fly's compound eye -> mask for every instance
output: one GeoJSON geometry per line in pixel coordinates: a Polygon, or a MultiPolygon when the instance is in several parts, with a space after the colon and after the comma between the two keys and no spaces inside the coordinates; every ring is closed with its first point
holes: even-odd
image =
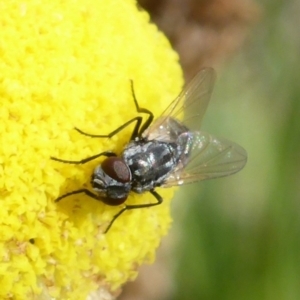
{"type": "Polygon", "coordinates": [[[113,179],[121,183],[127,183],[131,181],[131,173],[129,168],[126,164],[121,158],[117,157],[109,157],[102,162],[101,167],[104,172],[113,179]]]}
{"type": "Polygon", "coordinates": [[[94,190],[100,194],[102,200],[105,204],[112,205],[119,205],[125,202],[131,189],[131,171],[127,164],[119,157],[109,157],[103,161],[101,165],[96,168],[92,177],[91,183],[94,190]]]}

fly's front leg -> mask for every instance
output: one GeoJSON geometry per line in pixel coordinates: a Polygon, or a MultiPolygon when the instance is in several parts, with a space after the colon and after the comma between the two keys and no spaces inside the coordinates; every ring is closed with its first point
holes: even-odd
{"type": "Polygon", "coordinates": [[[101,156],[111,157],[113,156],[117,156],[117,154],[116,153],[109,151],[105,151],[107,152],[102,152],[98,154],[92,156],[78,161],[73,161],[60,159],[55,157],[50,157],[52,160],[64,163],[73,164],[84,164],[97,158],[101,156]]]}
{"type": "Polygon", "coordinates": [[[155,206],[160,204],[163,202],[163,198],[155,191],[154,190],[150,190],[150,193],[156,198],[157,202],[153,203],[142,204],[136,205],[127,205],[122,209],[115,215],[110,223],[104,233],[107,233],[112,226],[113,224],[120,215],[126,211],[129,210],[144,208],[155,206]]]}
{"type": "Polygon", "coordinates": [[[58,202],[67,197],[75,194],[81,194],[81,193],[85,194],[90,197],[96,200],[101,201],[102,201],[98,196],[94,194],[90,191],[87,189],[81,189],[79,190],[78,190],[71,192],[65,194],[59,197],[54,201],[57,202],[58,202]]]}

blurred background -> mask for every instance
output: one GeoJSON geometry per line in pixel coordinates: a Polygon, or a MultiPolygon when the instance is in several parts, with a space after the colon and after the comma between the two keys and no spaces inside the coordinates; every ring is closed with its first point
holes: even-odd
{"type": "Polygon", "coordinates": [[[251,300],[255,299],[290,300],[300,299],[300,1],[266,0],[258,2],[247,0],[140,0],[140,5],[150,13],[152,20],[169,38],[179,55],[187,81],[203,66],[212,66],[217,70],[218,78],[202,128],[215,135],[225,137],[243,146],[248,151],[248,163],[241,172],[233,176],[200,183],[182,188],[177,193],[172,205],[174,222],[169,236],[164,240],[155,265],[143,267],[137,281],[127,286],[119,299],[126,300],[199,300],[251,300]]]}

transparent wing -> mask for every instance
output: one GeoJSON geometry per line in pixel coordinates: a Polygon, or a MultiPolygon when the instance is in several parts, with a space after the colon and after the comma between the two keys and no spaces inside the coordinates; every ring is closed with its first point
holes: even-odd
{"type": "Polygon", "coordinates": [[[162,130],[168,131],[170,119],[180,120],[180,122],[185,128],[185,130],[199,130],[204,115],[207,108],[208,104],[213,88],[216,76],[214,69],[210,68],[205,68],[200,71],[182,91],[179,95],[167,108],[157,120],[151,125],[142,135],[150,140],[162,135],[162,130]],[[161,134],[157,134],[159,130],[161,134]]]}
{"type": "Polygon", "coordinates": [[[231,175],[241,170],[245,166],[247,159],[247,153],[242,147],[232,142],[222,138],[217,138],[205,132],[191,132],[192,137],[185,147],[185,153],[190,153],[181,159],[180,162],[166,181],[162,187],[167,187],[189,183],[231,175]]]}

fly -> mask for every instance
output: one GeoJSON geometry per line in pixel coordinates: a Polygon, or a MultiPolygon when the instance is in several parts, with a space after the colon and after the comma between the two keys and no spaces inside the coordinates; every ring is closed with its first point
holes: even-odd
{"type": "Polygon", "coordinates": [[[111,206],[123,205],[123,207],[112,219],[105,231],[106,234],[118,217],[125,211],[155,206],[160,204],[164,201],[156,190],[157,187],[168,187],[231,175],[242,169],[247,162],[247,153],[241,146],[222,138],[218,138],[199,130],[201,122],[207,107],[212,91],[216,75],[212,68],[206,68],[201,70],[159,117],[155,120],[152,112],[147,109],[140,107],[136,98],[132,80],[131,85],[132,95],[137,112],[149,115],[144,123],[142,116],[137,116],[128,121],[107,135],[95,135],[86,133],[77,128],[74,129],[85,136],[96,138],[110,138],[117,134],[129,125],[135,123],[131,137],[120,156],[111,151],[106,151],[78,161],[72,161],[51,157],[52,160],[70,164],[84,164],[102,156],[107,157],[95,169],[91,177],[91,184],[93,191],[83,188],[65,194],[54,200],[57,202],[71,195],[78,194],[85,194],[90,197],[111,206]],[[157,202],[135,205],[124,204],[131,191],[138,193],[150,192],[157,202]]]}

